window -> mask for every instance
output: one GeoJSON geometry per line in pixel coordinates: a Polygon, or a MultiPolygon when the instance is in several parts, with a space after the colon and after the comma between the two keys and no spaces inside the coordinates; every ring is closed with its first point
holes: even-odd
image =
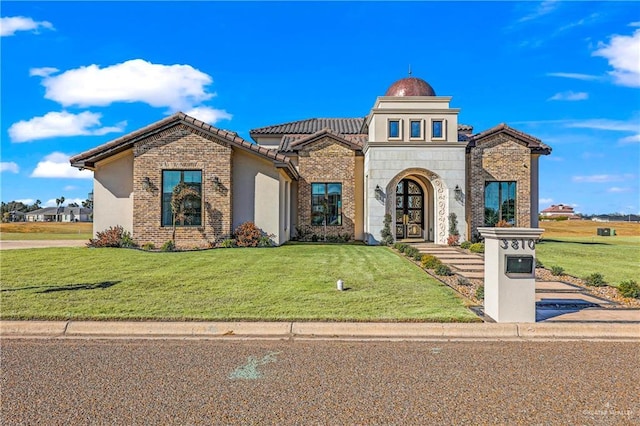
{"type": "Polygon", "coordinates": [[[445,139],[445,134],[444,121],[442,120],[433,120],[432,123],[432,138],[435,139],[445,139]]]}
{"type": "Polygon", "coordinates": [[[410,138],[415,139],[421,139],[422,137],[422,120],[410,120],[410,138]]]}
{"type": "Polygon", "coordinates": [[[202,185],[202,172],[190,170],[164,170],[162,176],[162,226],[173,226],[173,214],[171,204],[174,188],[181,184],[194,190],[197,195],[187,195],[181,204],[181,213],[176,216],[176,225],[183,226],[198,226],[202,224],[202,207],[201,203],[202,185]]]}
{"type": "Polygon", "coordinates": [[[512,225],[516,225],[516,182],[511,181],[509,182],[485,182],[485,226],[495,226],[498,222],[503,220],[512,225]]]}
{"type": "Polygon", "coordinates": [[[388,123],[388,134],[389,139],[397,139],[401,138],[400,131],[401,130],[400,125],[400,120],[389,120],[388,123]]]}
{"type": "Polygon", "coordinates": [[[311,215],[311,225],[317,226],[321,225],[338,226],[342,225],[342,205],[341,201],[342,183],[311,183],[312,196],[311,215]]]}

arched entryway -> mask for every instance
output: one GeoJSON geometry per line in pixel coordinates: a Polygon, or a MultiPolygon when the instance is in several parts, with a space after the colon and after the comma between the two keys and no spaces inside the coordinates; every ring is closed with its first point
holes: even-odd
{"type": "Polygon", "coordinates": [[[396,211],[395,218],[395,234],[396,240],[424,238],[425,219],[424,208],[425,208],[424,191],[418,182],[410,178],[406,178],[397,183],[395,194],[395,207],[396,211]]]}

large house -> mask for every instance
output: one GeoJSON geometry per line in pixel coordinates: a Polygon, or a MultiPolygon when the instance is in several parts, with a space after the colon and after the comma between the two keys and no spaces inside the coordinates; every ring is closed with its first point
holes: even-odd
{"type": "Polygon", "coordinates": [[[450,214],[456,214],[461,241],[477,236],[477,227],[494,225],[501,220],[520,227],[536,227],[538,219],[538,162],[540,155],[549,155],[552,149],[536,138],[503,124],[474,135],[472,127],[458,122],[459,109],[450,107],[451,96],[437,96],[431,85],[421,79],[409,76],[392,84],[383,96],[378,97],[369,113],[363,118],[307,119],[250,130],[251,143],[231,131],[216,128],[181,112],[71,158],[71,166],[94,171],[94,233],[119,224],[130,231],[136,242],[162,244],[171,238],[174,219],[171,208],[172,190],[181,183],[196,190],[199,196],[186,200],[188,213],[177,221],[176,244],[185,247],[209,246],[229,237],[240,223],[252,221],[281,244],[302,233],[343,235],[372,244],[379,243],[386,213],[392,217],[391,230],[396,240],[430,241],[443,244],[448,240],[450,214]]]}
{"type": "Polygon", "coordinates": [[[574,208],[570,206],[562,204],[553,205],[541,211],[542,216],[551,218],[556,217],[578,218],[579,216],[575,215],[574,208]]]}

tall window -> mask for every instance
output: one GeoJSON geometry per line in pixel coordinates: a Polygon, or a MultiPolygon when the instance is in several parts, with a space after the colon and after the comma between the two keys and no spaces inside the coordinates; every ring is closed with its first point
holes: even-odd
{"type": "Polygon", "coordinates": [[[444,137],[444,122],[441,120],[433,120],[432,123],[432,138],[437,139],[443,139],[444,137]]]}
{"type": "Polygon", "coordinates": [[[342,205],[341,201],[342,183],[311,183],[312,196],[311,219],[311,225],[321,225],[338,226],[342,225],[342,205]]]}
{"type": "Polygon", "coordinates": [[[400,121],[398,120],[389,120],[388,123],[388,132],[389,138],[400,138],[400,121]]]}
{"type": "Polygon", "coordinates": [[[420,120],[411,120],[410,123],[410,137],[416,139],[422,138],[422,121],[420,120]]]}
{"type": "Polygon", "coordinates": [[[177,218],[176,224],[180,226],[198,226],[202,224],[202,206],[201,202],[202,186],[202,172],[191,170],[164,170],[162,176],[162,226],[173,226],[173,214],[171,206],[171,202],[174,188],[182,182],[197,192],[197,196],[191,195],[186,197],[183,201],[181,207],[184,214],[184,218],[177,218]]]}
{"type": "Polygon", "coordinates": [[[499,221],[503,220],[512,225],[516,225],[516,182],[510,181],[506,182],[485,182],[485,226],[495,226],[499,221]]]}

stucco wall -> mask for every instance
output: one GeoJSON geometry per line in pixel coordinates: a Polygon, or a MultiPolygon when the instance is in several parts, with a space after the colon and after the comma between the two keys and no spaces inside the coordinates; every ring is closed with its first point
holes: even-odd
{"type": "Polygon", "coordinates": [[[121,226],[127,231],[133,233],[133,167],[134,162],[133,151],[129,151],[119,154],[97,164],[94,173],[94,204],[93,229],[94,237],[97,232],[106,230],[110,227],[121,226]]]}

